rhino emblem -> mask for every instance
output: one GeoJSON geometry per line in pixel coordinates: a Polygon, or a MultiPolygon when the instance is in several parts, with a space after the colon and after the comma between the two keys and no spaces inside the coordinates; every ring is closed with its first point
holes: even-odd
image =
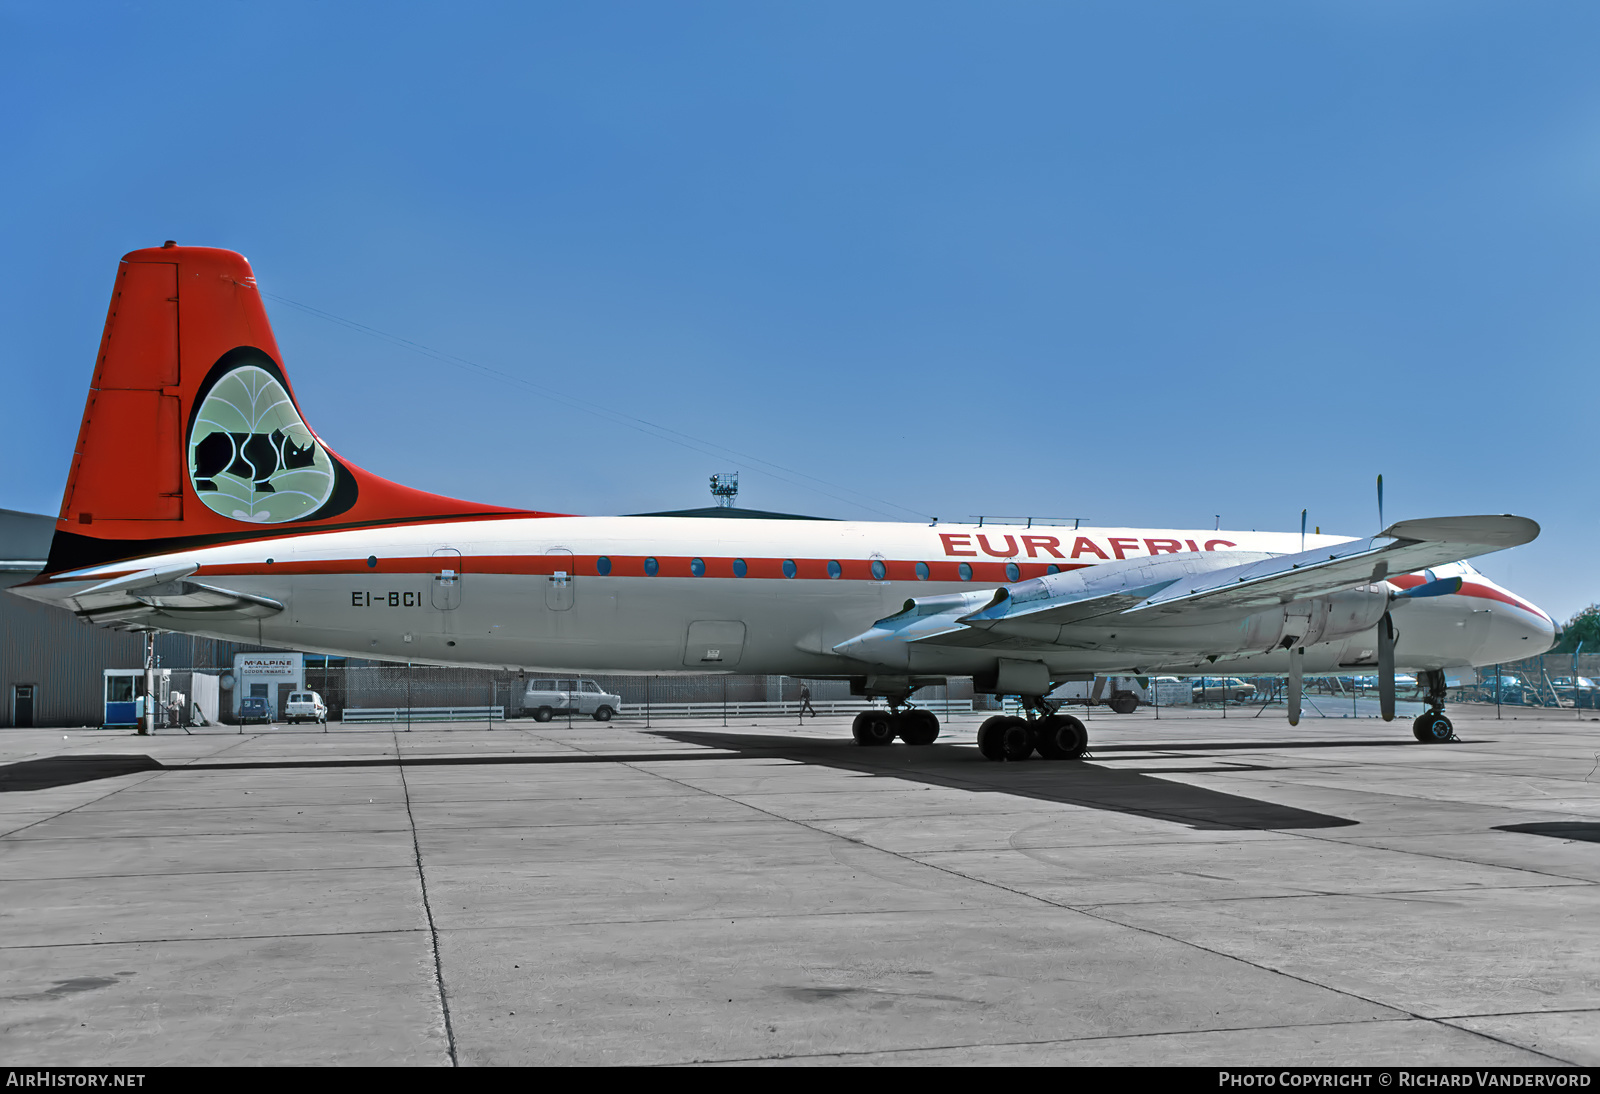
{"type": "Polygon", "coordinates": [[[256,491],[264,493],[276,492],[269,479],[279,471],[313,467],[315,460],[315,441],[300,447],[279,428],[268,434],[214,431],[197,443],[194,452],[194,474],[196,491],[217,491],[215,476],[224,472],[251,481],[256,491]]]}

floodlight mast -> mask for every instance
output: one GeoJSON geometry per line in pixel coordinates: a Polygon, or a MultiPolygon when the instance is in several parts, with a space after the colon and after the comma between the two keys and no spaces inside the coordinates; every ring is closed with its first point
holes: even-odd
{"type": "Polygon", "coordinates": [[[731,508],[738,493],[738,472],[724,473],[710,475],[710,492],[715,497],[718,506],[731,508]]]}

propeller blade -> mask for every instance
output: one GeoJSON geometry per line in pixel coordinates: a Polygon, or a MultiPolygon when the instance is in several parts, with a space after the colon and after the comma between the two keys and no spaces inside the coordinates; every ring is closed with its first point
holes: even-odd
{"type": "Polygon", "coordinates": [[[1378,626],[1378,683],[1381,715],[1384,721],[1393,721],[1395,714],[1395,680],[1394,663],[1395,633],[1391,615],[1386,611],[1378,626]]]}
{"type": "Polygon", "coordinates": [[[1383,502],[1383,477],[1381,474],[1377,476],[1377,497],[1379,516],[1379,525],[1380,529],[1388,527],[1384,522],[1383,511],[1384,507],[1383,502]]]}
{"type": "Polygon", "coordinates": [[[1432,597],[1452,594],[1459,592],[1465,582],[1461,576],[1434,580],[1401,592],[1394,595],[1393,599],[1410,599],[1432,597]]]}
{"type": "Polygon", "coordinates": [[[1304,647],[1291,647],[1289,654],[1290,667],[1287,691],[1288,721],[1291,726],[1297,726],[1301,716],[1303,685],[1303,663],[1304,647]]]}

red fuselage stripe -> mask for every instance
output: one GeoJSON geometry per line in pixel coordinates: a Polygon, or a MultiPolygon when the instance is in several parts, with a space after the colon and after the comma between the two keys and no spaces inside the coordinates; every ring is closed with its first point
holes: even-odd
{"type": "MultiPolygon", "coordinates": [[[[586,577],[646,577],[646,556],[555,555],[551,554],[453,557],[447,562],[436,556],[382,557],[370,568],[366,559],[311,560],[204,566],[197,572],[196,577],[282,573],[296,575],[428,575],[449,568],[459,573],[538,576],[563,571],[586,577]],[[610,558],[609,575],[600,575],[596,566],[600,557],[610,558]]],[[[918,581],[917,561],[858,559],[837,559],[843,580],[918,581]],[[872,573],[873,561],[881,562],[885,572],[881,579],[872,573]]],[[[795,579],[830,580],[829,559],[744,558],[747,578],[783,579],[786,560],[795,563],[795,579]]],[[[653,556],[658,564],[656,577],[696,577],[691,568],[695,556],[653,556]]],[[[1008,583],[1005,562],[969,562],[972,581],[1008,583]]],[[[1052,565],[1062,572],[1086,567],[1083,563],[1016,562],[1020,580],[1047,575],[1052,565]]],[[[927,560],[928,580],[951,582],[962,581],[959,561],[927,560]]],[[[702,556],[705,578],[736,578],[733,557],[702,556]]]]}
{"type": "MultiPolygon", "coordinates": [[[[1454,595],[1458,595],[1490,600],[1504,603],[1520,609],[1542,619],[1549,620],[1548,616],[1532,604],[1495,587],[1473,582],[1464,582],[1460,590],[1454,595]]],[[[1398,575],[1387,580],[1391,583],[1403,589],[1414,588],[1425,583],[1427,579],[1420,575],[1398,575]]]]}

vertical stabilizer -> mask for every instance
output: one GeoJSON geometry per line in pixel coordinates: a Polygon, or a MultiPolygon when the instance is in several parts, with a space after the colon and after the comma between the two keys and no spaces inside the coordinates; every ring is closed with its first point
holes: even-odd
{"type": "Polygon", "coordinates": [[[168,245],[128,253],[119,267],[47,567],[50,572],[199,545],[314,530],[459,518],[539,515],[441,497],[390,483],[339,458],[306,423],[291,390],[252,270],[244,257],[229,250],[168,245]]]}

